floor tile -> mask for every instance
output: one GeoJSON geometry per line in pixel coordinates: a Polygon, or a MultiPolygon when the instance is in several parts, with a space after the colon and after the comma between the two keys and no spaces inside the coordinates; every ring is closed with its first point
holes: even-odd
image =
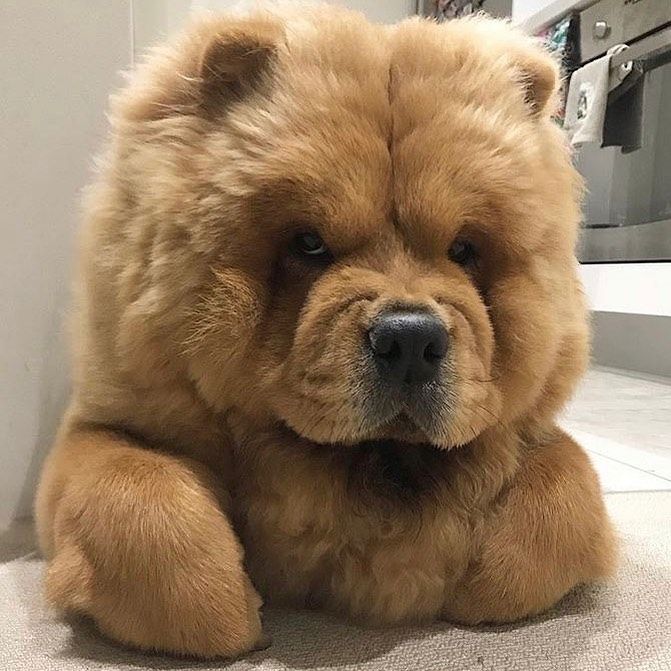
{"type": "Polygon", "coordinates": [[[611,492],[665,490],[671,489],[671,381],[662,378],[640,377],[628,372],[596,367],[590,370],[581,384],[573,400],[560,420],[560,424],[586,449],[600,476],[604,490],[611,492]]]}
{"type": "Polygon", "coordinates": [[[587,452],[599,476],[602,488],[605,493],[620,492],[649,491],[671,490],[671,481],[658,477],[594,453],[587,452]]]}
{"type": "Polygon", "coordinates": [[[589,452],[614,461],[671,481],[671,448],[667,456],[659,451],[650,452],[637,446],[626,445],[608,438],[575,429],[569,422],[564,422],[563,427],[589,452]]]}
{"type": "Polygon", "coordinates": [[[663,378],[637,377],[630,373],[605,368],[595,367],[588,372],[563,416],[563,421],[571,428],[612,440],[618,443],[664,458],[671,458],[671,381],[663,378]]]}

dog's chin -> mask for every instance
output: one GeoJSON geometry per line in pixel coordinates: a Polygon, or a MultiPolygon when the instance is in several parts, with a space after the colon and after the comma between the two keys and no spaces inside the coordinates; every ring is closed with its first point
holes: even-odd
{"type": "Polygon", "coordinates": [[[403,444],[429,446],[438,449],[449,449],[450,446],[439,444],[435,441],[405,414],[401,413],[389,421],[384,423],[377,428],[360,435],[354,435],[332,443],[316,440],[309,436],[304,435],[299,431],[292,428],[287,422],[282,422],[284,430],[291,434],[296,439],[316,446],[344,448],[387,443],[393,443],[399,446],[403,444]]]}

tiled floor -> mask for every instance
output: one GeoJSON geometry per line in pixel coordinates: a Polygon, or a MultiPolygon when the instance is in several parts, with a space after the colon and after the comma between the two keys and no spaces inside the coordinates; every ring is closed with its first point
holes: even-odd
{"type": "Polygon", "coordinates": [[[598,472],[605,491],[636,491],[671,490],[671,379],[639,377],[624,371],[602,368],[590,370],[573,401],[567,409],[562,420],[562,426],[586,448],[598,472]]]}

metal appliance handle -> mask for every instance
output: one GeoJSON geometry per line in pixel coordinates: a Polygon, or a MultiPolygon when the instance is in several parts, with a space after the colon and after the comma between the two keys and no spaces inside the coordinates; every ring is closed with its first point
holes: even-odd
{"type": "Polygon", "coordinates": [[[611,70],[617,70],[619,67],[631,62],[636,62],[642,66],[643,70],[648,69],[645,64],[655,61],[659,58],[668,56],[671,61],[671,26],[637,42],[632,43],[629,48],[619,53],[612,56],[610,63],[611,70]]]}

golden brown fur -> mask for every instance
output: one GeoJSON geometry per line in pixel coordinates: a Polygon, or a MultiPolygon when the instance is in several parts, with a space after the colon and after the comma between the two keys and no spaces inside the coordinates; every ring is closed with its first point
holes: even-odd
{"type": "Polygon", "coordinates": [[[75,387],[71,406],[43,474],[36,505],[41,546],[49,559],[46,590],[54,606],[90,615],[109,636],[142,648],[205,656],[240,654],[261,643],[260,599],[329,608],[373,623],[443,618],[469,623],[511,621],[546,609],[577,584],[610,574],[615,550],[595,475],[582,450],[553,423],[585,366],[589,339],[574,255],[580,186],[560,132],[550,120],[557,75],[555,63],[536,46],[503,23],[477,18],[439,26],[420,19],[380,28],[345,10],[304,9],[201,18],[175,43],[154,52],[112,104],[112,139],[87,202],[78,300],[75,387]],[[450,351],[435,386],[415,398],[385,391],[362,347],[369,326],[384,309],[399,305],[428,310],[449,330],[450,351]],[[307,228],[317,230],[333,252],[329,262],[310,263],[291,250],[292,235],[307,228]],[[466,268],[448,258],[448,248],[463,237],[478,248],[478,263],[466,268]]]}

